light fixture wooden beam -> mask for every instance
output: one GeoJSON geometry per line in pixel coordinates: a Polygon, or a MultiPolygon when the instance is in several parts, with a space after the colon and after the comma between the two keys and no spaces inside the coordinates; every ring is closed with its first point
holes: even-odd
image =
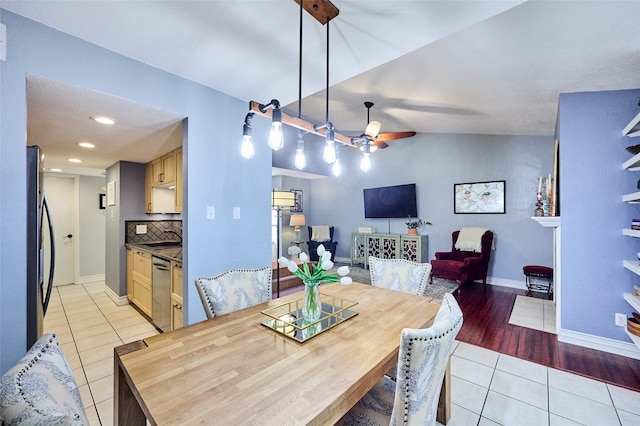
{"type": "MultiPolygon", "coordinates": [[[[326,129],[315,130],[313,124],[307,121],[297,117],[289,115],[282,111],[282,123],[289,126],[323,137],[326,137],[326,129]]],[[[250,111],[258,115],[271,119],[273,110],[269,107],[264,113],[260,109],[261,104],[255,101],[250,101],[250,111]]],[[[350,147],[356,147],[356,145],[351,143],[351,138],[334,131],[334,140],[350,147]]]]}
{"type": "MultiPolygon", "coordinates": [[[[303,8],[318,21],[323,25],[325,24],[334,18],[339,15],[339,10],[331,1],[327,0],[303,0],[303,8]]],[[[300,4],[300,0],[293,0],[298,4],[300,4]]]]}

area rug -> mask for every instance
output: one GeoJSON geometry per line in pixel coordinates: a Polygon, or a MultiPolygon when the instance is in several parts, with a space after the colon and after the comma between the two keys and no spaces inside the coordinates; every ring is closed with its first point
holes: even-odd
{"type": "MultiPolygon", "coordinates": [[[[437,277],[433,277],[433,284],[429,283],[427,284],[427,288],[425,294],[426,297],[430,297],[436,300],[441,301],[446,293],[451,293],[459,287],[456,282],[452,280],[447,280],[437,277]]],[[[370,284],[371,283],[369,270],[358,266],[350,266],[349,263],[336,263],[336,267],[345,265],[350,267],[350,276],[354,282],[370,284]]]]}

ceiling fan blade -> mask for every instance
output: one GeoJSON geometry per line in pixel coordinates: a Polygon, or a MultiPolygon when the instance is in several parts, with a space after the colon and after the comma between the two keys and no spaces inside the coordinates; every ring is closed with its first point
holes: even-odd
{"type": "Polygon", "coordinates": [[[372,141],[371,145],[376,147],[380,149],[384,149],[388,147],[389,145],[385,142],[382,140],[377,140],[373,142],[372,141]]]}
{"type": "Polygon", "coordinates": [[[407,131],[403,132],[389,132],[378,134],[376,138],[376,141],[387,141],[405,138],[415,136],[417,132],[413,131],[407,131]]]}
{"type": "Polygon", "coordinates": [[[366,128],[364,133],[368,136],[372,138],[375,138],[378,134],[380,130],[381,126],[381,122],[373,120],[375,121],[373,121],[369,122],[366,128]]]}

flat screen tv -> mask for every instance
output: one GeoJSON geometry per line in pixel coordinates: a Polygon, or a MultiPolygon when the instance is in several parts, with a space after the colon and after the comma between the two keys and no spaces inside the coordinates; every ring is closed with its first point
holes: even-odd
{"type": "Polygon", "coordinates": [[[397,218],[418,217],[417,210],[416,184],[406,184],[393,186],[363,189],[364,200],[365,218],[397,218]]]}

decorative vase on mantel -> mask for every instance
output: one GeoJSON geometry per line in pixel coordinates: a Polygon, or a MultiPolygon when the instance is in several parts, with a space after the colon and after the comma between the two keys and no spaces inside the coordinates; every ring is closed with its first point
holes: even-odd
{"type": "Polygon", "coordinates": [[[319,286],[319,282],[304,281],[304,291],[302,305],[302,313],[305,323],[311,323],[316,321],[320,318],[322,310],[322,304],[320,299],[319,286]]]}

